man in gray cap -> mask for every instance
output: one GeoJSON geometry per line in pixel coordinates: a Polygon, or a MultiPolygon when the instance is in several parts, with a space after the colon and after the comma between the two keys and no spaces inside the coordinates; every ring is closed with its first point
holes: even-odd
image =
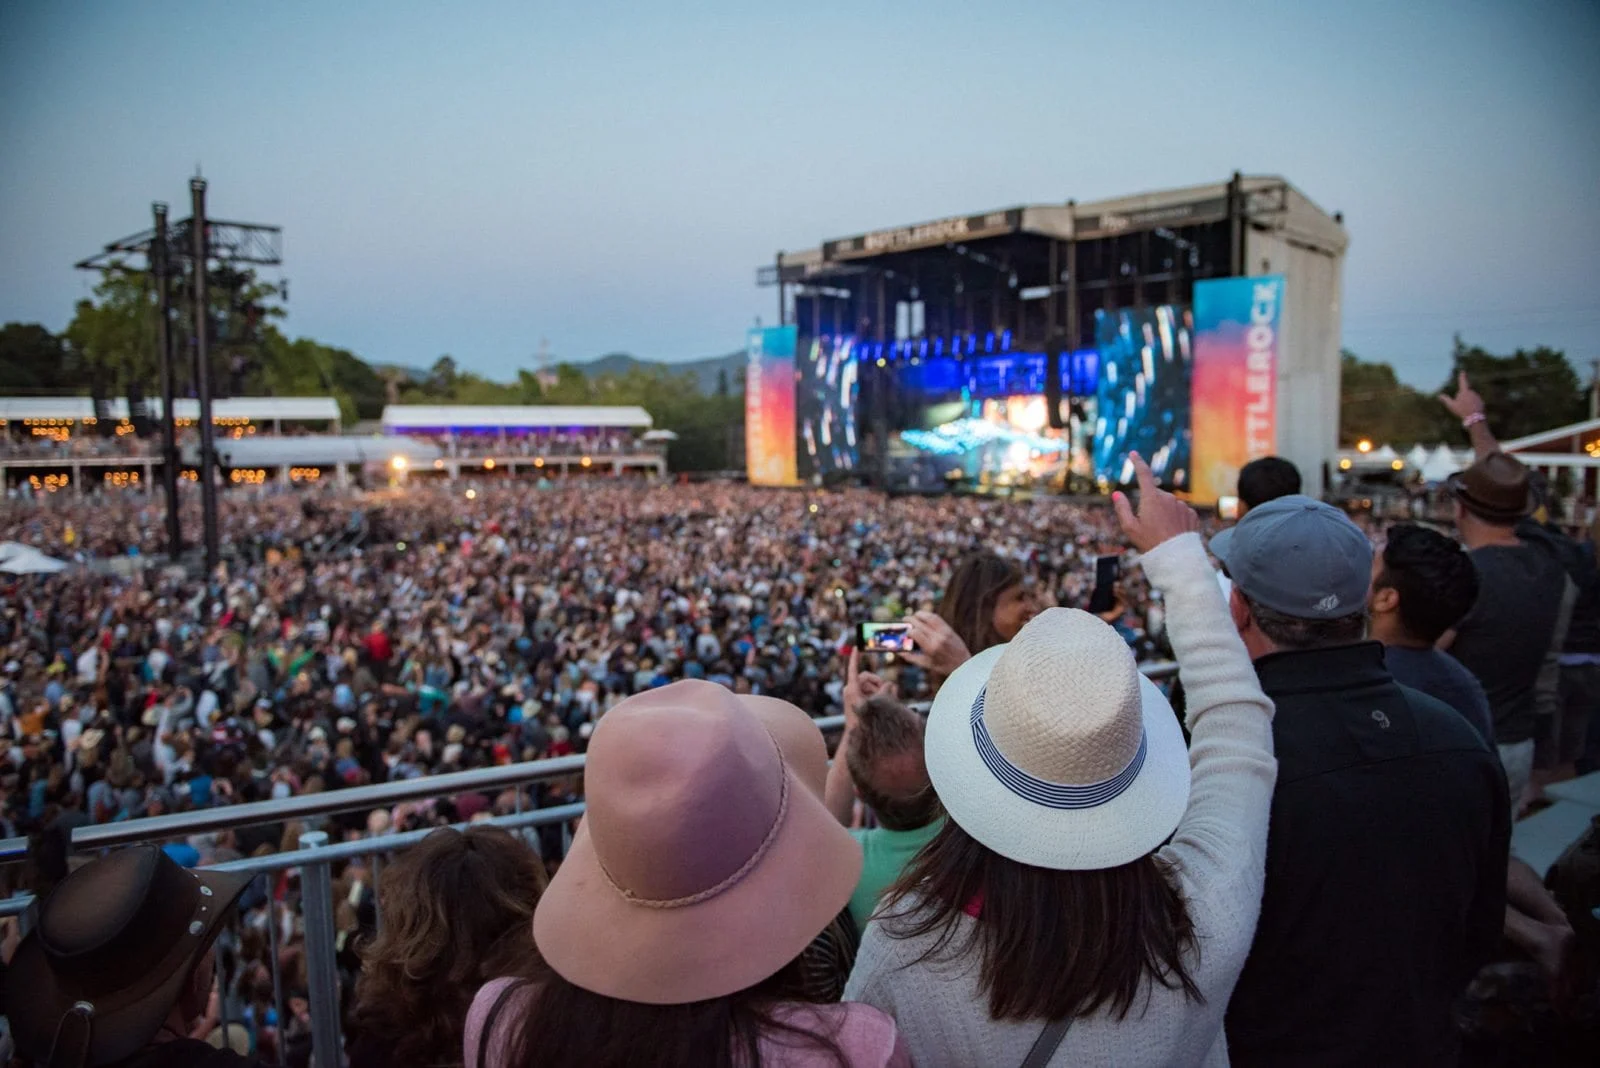
{"type": "Polygon", "coordinates": [[[1383,646],[1364,639],[1373,550],[1366,536],[1341,511],[1298,494],[1262,504],[1210,544],[1234,582],[1229,607],[1266,693],[1275,703],[1274,735],[1279,772],[1271,815],[1262,910],[1254,944],[1226,1015],[1229,1052],[1233,1064],[1453,1063],[1456,1040],[1450,1005],[1498,944],[1504,913],[1509,831],[1506,784],[1496,756],[1468,722],[1447,705],[1398,684],[1385,667],[1383,646]]]}

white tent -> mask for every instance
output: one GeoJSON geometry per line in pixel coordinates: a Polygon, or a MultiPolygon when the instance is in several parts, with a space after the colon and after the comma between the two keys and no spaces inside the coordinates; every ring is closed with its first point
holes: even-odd
{"type": "Polygon", "coordinates": [[[1431,483],[1442,483],[1452,475],[1463,469],[1465,465],[1458,458],[1446,445],[1440,445],[1420,468],[1425,481],[1431,483]]]}
{"type": "Polygon", "coordinates": [[[1368,460],[1373,463],[1388,466],[1400,457],[1391,446],[1386,444],[1370,454],[1368,460]]]}
{"type": "Polygon", "coordinates": [[[1424,467],[1430,457],[1427,449],[1419,443],[1408,452],[1404,458],[1405,462],[1409,468],[1419,471],[1424,467]]]}
{"type": "Polygon", "coordinates": [[[20,543],[7,541],[0,544],[0,571],[16,574],[42,574],[60,572],[69,566],[66,562],[50,557],[34,547],[20,543]]]}

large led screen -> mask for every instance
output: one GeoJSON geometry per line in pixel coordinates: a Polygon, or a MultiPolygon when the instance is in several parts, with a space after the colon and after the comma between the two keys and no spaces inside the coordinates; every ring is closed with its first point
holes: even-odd
{"type": "Polygon", "coordinates": [[[805,478],[855,472],[859,465],[856,417],[858,390],[859,345],[854,337],[837,335],[803,339],[797,360],[798,382],[797,402],[800,476],[805,478]]]}
{"type": "Polygon", "coordinates": [[[1192,364],[1192,315],[1187,309],[1169,304],[1152,307],[1101,311],[1096,313],[1096,343],[1100,356],[1096,412],[1092,440],[1093,465],[1096,476],[1112,483],[1129,483],[1133,475],[1130,453],[1138,450],[1164,484],[1180,489],[1189,489],[1191,460],[1190,394],[1192,364]]]}

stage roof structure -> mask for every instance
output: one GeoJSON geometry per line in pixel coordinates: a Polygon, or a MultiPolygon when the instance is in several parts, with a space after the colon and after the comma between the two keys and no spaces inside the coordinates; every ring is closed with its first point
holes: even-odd
{"type": "Polygon", "coordinates": [[[827,239],[801,251],[781,252],[757,273],[757,284],[778,288],[778,322],[795,325],[801,341],[852,339],[864,360],[859,403],[874,444],[905,420],[900,367],[951,355],[1017,354],[1039,364],[1044,393],[1052,393],[1061,356],[1097,348],[1099,327],[1110,313],[1167,306],[1185,315],[1192,307],[1196,285],[1220,279],[1283,276],[1282,309],[1276,352],[1276,452],[1300,467],[1309,492],[1319,492],[1338,441],[1342,261],[1349,243],[1342,215],[1325,211],[1282,176],[1234,174],[1225,180],[1108,199],[1017,205],[827,239]]]}
{"type": "Polygon", "coordinates": [[[636,406],[559,406],[387,405],[383,412],[381,422],[390,431],[408,431],[575,429],[651,429],[653,418],[644,408],[636,406]]]}

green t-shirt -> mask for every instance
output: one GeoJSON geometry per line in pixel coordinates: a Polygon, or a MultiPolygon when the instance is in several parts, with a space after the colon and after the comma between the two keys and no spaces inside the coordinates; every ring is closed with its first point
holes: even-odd
{"type": "Polygon", "coordinates": [[[908,831],[892,831],[880,828],[854,830],[850,832],[863,847],[864,863],[859,882],[848,904],[849,911],[858,928],[863,931],[884,890],[897,880],[908,863],[942,828],[944,821],[941,817],[924,827],[908,831]]]}

